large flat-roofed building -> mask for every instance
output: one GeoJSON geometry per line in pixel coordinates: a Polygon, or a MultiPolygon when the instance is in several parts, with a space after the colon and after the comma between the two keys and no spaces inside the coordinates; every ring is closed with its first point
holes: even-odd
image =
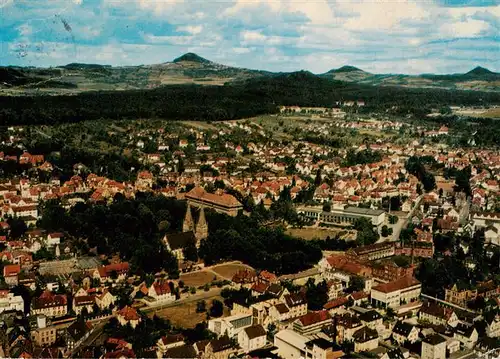
{"type": "Polygon", "coordinates": [[[239,332],[248,327],[252,326],[253,322],[253,313],[247,314],[235,315],[227,317],[220,318],[216,318],[209,320],[208,325],[209,330],[215,333],[219,336],[227,335],[230,339],[238,336],[239,332]]]}
{"type": "Polygon", "coordinates": [[[372,288],[371,291],[371,295],[372,305],[381,305],[386,308],[390,307],[393,308],[397,308],[402,305],[417,301],[421,293],[421,283],[410,275],[392,282],[381,284],[372,288]]]}
{"type": "Polygon", "coordinates": [[[238,214],[239,210],[243,210],[243,205],[233,196],[229,194],[221,192],[219,193],[209,193],[205,191],[202,187],[195,187],[189,192],[185,195],[185,199],[186,199],[189,205],[202,208],[211,208],[218,212],[228,214],[226,215],[235,216],[238,214]]]}
{"type": "Polygon", "coordinates": [[[352,260],[357,261],[371,261],[388,257],[395,255],[395,243],[382,242],[350,249],[346,253],[346,257],[352,260]]]}
{"type": "Polygon", "coordinates": [[[384,225],[386,218],[386,212],[382,210],[376,210],[351,206],[341,207],[333,207],[329,212],[323,211],[323,207],[317,206],[306,206],[297,208],[297,213],[321,223],[339,226],[352,226],[358,218],[366,218],[370,220],[374,227],[378,227],[384,225]]]}

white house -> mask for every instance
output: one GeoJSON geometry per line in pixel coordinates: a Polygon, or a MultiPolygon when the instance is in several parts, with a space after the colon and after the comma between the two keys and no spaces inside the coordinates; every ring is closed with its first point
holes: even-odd
{"type": "Polygon", "coordinates": [[[172,291],[169,282],[166,280],[161,279],[155,281],[151,286],[148,291],[148,296],[152,297],[158,302],[172,302],[176,300],[176,296],[172,291]]]}
{"type": "Polygon", "coordinates": [[[244,328],[244,330],[240,331],[238,335],[238,343],[243,350],[248,353],[249,352],[264,347],[266,344],[266,331],[263,326],[259,324],[244,328]]]}
{"type": "Polygon", "coordinates": [[[242,314],[221,318],[216,318],[209,320],[208,325],[208,329],[213,332],[219,336],[223,336],[226,335],[230,338],[234,338],[238,336],[241,331],[248,327],[252,326],[253,320],[252,314],[242,314]]]}
{"type": "Polygon", "coordinates": [[[13,310],[20,311],[24,311],[24,301],[22,297],[14,294],[6,290],[2,290],[1,292],[0,290],[0,313],[6,311],[13,310]]]}

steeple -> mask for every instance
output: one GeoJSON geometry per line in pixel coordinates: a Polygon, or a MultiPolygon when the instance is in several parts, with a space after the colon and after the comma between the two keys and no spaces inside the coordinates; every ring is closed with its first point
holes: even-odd
{"type": "Polygon", "coordinates": [[[208,226],[205,217],[204,208],[202,207],[201,206],[198,221],[196,227],[195,236],[197,240],[197,246],[199,246],[200,241],[208,237],[208,226]]]}
{"type": "Polygon", "coordinates": [[[191,210],[191,206],[188,204],[185,216],[183,223],[183,232],[195,231],[194,230],[194,222],[192,216],[191,210]]]}

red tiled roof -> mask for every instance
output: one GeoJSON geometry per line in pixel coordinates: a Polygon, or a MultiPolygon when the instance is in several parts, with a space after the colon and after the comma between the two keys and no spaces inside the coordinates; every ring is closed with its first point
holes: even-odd
{"type": "Polygon", "coordinates": [[[111,264],[98,268],[99,274],[102,277],[109,277],[114,270],[117,274],[127,273],[129,270],[129,263],[127,262],[123,262],[121,263],[111,264]]]}
{"type": "Polygon", "coordinates": [[[6,277],[15,276],[19,274],[21,270],[21,268],[19,264],[9,264],[4,266],[3,273],[4,277],[6,277]]]}
{"type": "Polygon", "coordinates": [[[420,284],[420,282],[416,279],[410,276],[407,276],[392,282],[381,284],[372,288],[374,290],[385,293],[388,293],[407,288],[420,284]]]}
{"type": "Polygon", "coordinates": [[[161,279],[163,280],[158,280],[154,282],[152,286],[155,291],[157,295],[163,295],[171,293],[171,289],[168,281],[161,279]]]}
{"type": "Polygon", "coordinates": [[[340,297],[328,302],[322,307],[327,310],[337,308],[344,305],[348,303],[348,298],[346,297],[340,297]]]}
{"type": "Polygon", "coordinates": [[[307,313],[307,314],[299,318],[300,323],[301,322],[302,326],[307,326],[319,323],[320,322],[331,320],[331,316],[327,310],[321,310],[323,311],[313,312],[307,313]]]}
{"type": "Polygon", "coordinates": [[[137,311],[133,308],[129,306],[125,306],[125,307],[118,311],[117,314],[118,315],[122,317],[127,321],[133,321],[141,319],[137,311]]]}

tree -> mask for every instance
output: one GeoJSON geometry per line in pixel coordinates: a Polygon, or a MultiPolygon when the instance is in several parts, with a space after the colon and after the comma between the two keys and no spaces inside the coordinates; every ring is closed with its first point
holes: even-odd
{"type": "Polygon", "coordinates": [[[197,302],[196,312],[199,313],[207,312],[206,311],[206,302],[203,300],[197,302]]]}
{"type": "Polygon", "coordinates": [[[306,286],[307,290],[306,295],[308,306],[311,310],[321,310],[328,300],[328,290],[326,281],[322,281],[316,285],[314,279],[311,278],[307,281],[306,286]]]}
{"type": "Polygon", "coordinates": [[[328,202],[324,204],[323,207],[323,211],[326,212],[330,212],[331,210],[331,204],[328,202]]]}
{"type": "Polygon", "coordinates": [[[224,306],[222,302],[218,300],[214,299],[210,308],[209,313],[211,317],[221,317],[223,314],[224,306]]]}
{"type": "Polygon", "coordinates": [[[381,234],[384,238],[385,237],[389,236],[390,232],[389,234],[389,229],[387,225],[383,225],[381,229],[381,234]]]}
{"type": "Polygon", "coordinates": [[[352,292],[363,291],[365,287],[365,282],[363,278],[359,276],[353,276],[350,281],[349,284],[349,288],[352,292]]]}

